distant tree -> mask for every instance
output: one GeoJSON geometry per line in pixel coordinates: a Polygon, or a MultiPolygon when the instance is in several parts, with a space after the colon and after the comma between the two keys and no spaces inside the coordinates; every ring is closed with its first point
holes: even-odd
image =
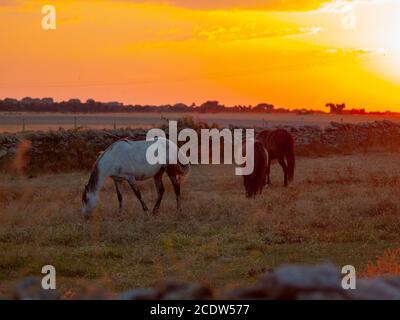
{"type": "Polygon", "coordinates": [[[330,113],[333,114],[342,114],[343,110],[346,108],[346,104],[344,103],[340,104],[328,103],[327,102],[326,107],[330,108],[330,113]]]}
{"type": "Polygon", "coordinates": [[[13,98],[5,98],[3,102],[8,105],[16,105],[18,104],[18,100],[13,98]]]}
{"type": "Polygon", "coordinates": [[[338,114],[341,114],[346,107],[346,104],[344,103],[340,104],[338,104],[336,105],[338,114]]]}
{"type": "Polygon", "coordinates": [[[170,108],[171,111],[176,112],[185,112],[189,111],[189,107],[186,104],[182,103],[178,103],[174,105],[170,108]]]}
{"type": "Polygon", "coordinates": [[[21,101],[20,100],[21,104],[25,105],[29,105],[32,104],[33,100],[31,97],[24,97],[21,101]]]}
{"type": "Polygon", "coordinates": [[[86,102],[86,104],[94,104],[97,102],[93,99],[87,99],[86,102]]]}
{"type": "Polygon", "coordinates": [[[54,104],[54,99],[49,97],[45,97],[47,98],[42,98],[41,101],[42,104],[46,105],[50,105],[54,104]]]}
{"type": "Polygon", "coordinates": [[[221,105],[220,105],[218,101],[208,101],[204,103],[199,107],[199,111],[203,113],[214,113],[221,112],[225,111],[225,106],[221,105]]]}
{"type": "Polygon", "coordinates": [[[274,105],[265,103],[261,103],[257,105],[252,109],[252,111],[257,112],[263,112],[270,113],[274,112],[274,105]]]}
{"type": "Polygon", "coordinates": [[[81,103],[80,99],[76,99],[72,98],[74,99],[69,99],[68,102],[68,104],[76,105],[80,105],[81,103]]]}

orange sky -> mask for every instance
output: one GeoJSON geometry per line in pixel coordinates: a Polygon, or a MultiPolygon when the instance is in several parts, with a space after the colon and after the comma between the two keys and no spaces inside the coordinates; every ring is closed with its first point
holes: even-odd
{"type": "Polygon", "coordinates": [[[164,0],[131,1],[127,0],[0,0],[0,36],[1,48],[0,71],[0,98],[29,96],[40,97],[51,96],[58,100],[74,98],[144,104],[189,103],[215,99],[227,105],[267,102],[290,108],[323,108],[326,102],[347,102],[348,106],[373,110],[400,110],[400,0],[339,0],[328,3],[316,0],[164,0]],[[47,31],[41,29],[41,7],[51,3],[57,8],[57,30],[47,31]]]}

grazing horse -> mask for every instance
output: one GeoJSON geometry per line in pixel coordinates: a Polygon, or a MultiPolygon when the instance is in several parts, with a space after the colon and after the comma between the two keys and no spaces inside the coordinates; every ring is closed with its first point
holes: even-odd
{"type": "Polygon", "coordinates": [[[164,143],[167,149],[172,148],[181,159],[187,159],[174,143],[164,138],[160,138],[150,141],[134,141],[126,139],[120,140],[114,143],[103,152],[98,158],[94,165],[89,181],[84,190],[82,200],[83,204],[82,209],[82,213],[88,220],[97,206],[99,192],[107,177],[111,177],[114,182],[117,194],[120,210],[122,209],[123,201],[123,197],[120,188],[121,181],[127,181],[136,196],[140,202],[144,211],[149,211],[141,195],[137,182],[153,178],[157,189],[158,196],[153,210],[153,214],[157,214],[165,191],[162,179],[164,173],[167,173],[172,183],[176,197],[177,209],[180,210],[180,194],[181,178],[189,173],[190,168],[189,164],[184,165],[177,161],[173,165],[169,158],[169,152],[166,153],[166,164],[150,164],[146,157],[147,149],[157,143],[164,143]]]}
{"type": "Polygon", "coordinates": [[[294,140],[291,134],[287,130],[281,129],[276,129],[278,130],[268,131],[267,130],[260,132],[257,136],[257,140],[262,142],[263,146],[268,151],[267,176],[267,184],[270,185],[270,169],[272,160],[277,159],[283,170],[284,174],[284,184],[285,188],[288,184],[288,181],[293,181],[294,176],[295,164],[294,140]]]}
{"type": "Polygon", "coordinates": [[[245,143],[254,143],[254,168],[251,174],[247,175],[243,175],[243,180],[247,198],[255,198],[257,194],[261,194],[266,184],[267,170],[267,166],[269,158],[268,152],[264,147],[262,142],[256,139],[252,140],[243,140],[243,148],[245,151],[245,143]]]}

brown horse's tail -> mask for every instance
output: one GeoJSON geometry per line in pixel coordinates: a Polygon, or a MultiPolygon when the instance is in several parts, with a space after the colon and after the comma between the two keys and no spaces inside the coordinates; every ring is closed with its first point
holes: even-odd
{"type": "Polygon", "coordinates": [[[186,165],[179,163],[178,165],[179,169],[179,171],[178,169],[180,175],[183,176],[187,176],[189,174],[191,166],[189,165],[191,164],[186,164],[186,165]]]}
{"type": "Polygon", "coordinates": [[[258,141],[254,141],[254,168],[253,172],[249,175],[243,175],[245,189],[246,191],[246,196],[249,198],[254,197],[258,194],[262,193],[262,191],[266,183],[267,169],[267,165],[268,157],[267,152],[262,143],[258,141]]]}
{"type": "Polygon", "coordinates": [[[291,137],[290,142],[287,149],[286,154],[286,158],[288,166],[288,179],[289,181],[293,181],[294,177],[295,167],[295,156],[294,141],[293,137],[291,137]]]}

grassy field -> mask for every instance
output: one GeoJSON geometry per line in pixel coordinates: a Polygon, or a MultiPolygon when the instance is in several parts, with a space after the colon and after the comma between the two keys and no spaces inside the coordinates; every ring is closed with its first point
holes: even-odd
{"type": "MultiPolygon", "coordinates": [[[[63,292],[73,292],[85,284],[93,282],[117,291],[137,286],[149,286],[166,277],[204,282],[220,289],[253,282],[259,274],[285,263],[316,263],[331,261],[338,265],[352,264],[361,272],[370,261],[386,249],[400,247],[400,221],[398,196],[400,188],[400,154],[371,154],[310,159],[306,158],[298,159],[295,182],[287,189],[282,188],[282,172],[276,164],[272,170],[272,186],[254,201],[245,198],[241,178],[234,176],[233,166],[195,166],[183,187],[183,216],[175,213],[175,202],[169,181],[165,178],[167,191],[158,217],[145,215],[130,190],[125,186],[124,191],[126,202],[122,215],[118,214],[117,201],[112,182],[108,182],[101,194],[101,205],[93,221],[85,223],[80,214],[81,192],[89,173],[54,174],[27,178],[3,174],[0,180],[0,294],[6,294],[17,279],[30,275],[40,276],[41,266],[51,264],[57,268],[57,287],[63,292]]],[[[140,185],[147,203],[152,205],[156,196],[152,181],[140,185]]]]}

